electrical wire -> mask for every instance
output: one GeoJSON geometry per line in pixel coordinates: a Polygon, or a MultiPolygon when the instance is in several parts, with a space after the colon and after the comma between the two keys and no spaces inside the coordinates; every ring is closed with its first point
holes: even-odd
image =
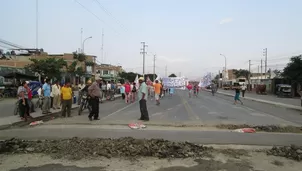
{"type": "Polygon", "coordinates": [[[120,26],[120,27],[124,29],[124,31],[128,31],[127,30],[122,23],[113,16],[112,13],[109,12],[98,0],[94,0],[98,5],[105,13],[116,21],[120,26]]]}
{"type": "MultiPolygon", "coordinates": [[[[77,3],[88,12],[98,19],[99,21],[105,24],[108,24],[103,20],[90,10],[82,4],[77,0],[74,1],[77,3]]],[[[116,34],[119,34],[114,28],[108,25],[116,34]]]]}

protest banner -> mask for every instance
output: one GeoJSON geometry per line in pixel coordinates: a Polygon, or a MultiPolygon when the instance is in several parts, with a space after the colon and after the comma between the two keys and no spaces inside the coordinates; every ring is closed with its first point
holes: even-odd
{"type": "Polygon", "coordinates": [[[180,88],[185,86],[185,79],[182,77],[164,77],[166,78],[162,78],[162,82],[165,88],[180,88]]]}

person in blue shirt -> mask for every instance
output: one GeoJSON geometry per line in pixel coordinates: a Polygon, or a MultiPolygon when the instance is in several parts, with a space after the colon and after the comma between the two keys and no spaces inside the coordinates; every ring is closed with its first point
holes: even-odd
{"type": "Polygon", "coordinates": [[[174,93],[174,88],[171,87],[169,90],[169,93],[171,97],[174,93]]]}
{"type": "Polygon", "coordinates": [[[51,100],[50,96],[51,92],[50,80],[48,79],[46,79],[45,82],[42,87],[43,103],[42,110],[42,114],[46,114],[51,113],[50,110],[50,104],[51,100]]]}

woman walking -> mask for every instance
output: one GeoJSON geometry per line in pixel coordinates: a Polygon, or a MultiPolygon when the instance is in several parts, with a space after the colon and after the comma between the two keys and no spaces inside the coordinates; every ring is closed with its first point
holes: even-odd
{"type": "Polygon", "coordinates": [[[235,89],[234,103],[235,106],[237,103],[237,101],[241,102],[242,106],[243,104],[243,103],[240,99],[240,88],[239,87],[235,89]]]}

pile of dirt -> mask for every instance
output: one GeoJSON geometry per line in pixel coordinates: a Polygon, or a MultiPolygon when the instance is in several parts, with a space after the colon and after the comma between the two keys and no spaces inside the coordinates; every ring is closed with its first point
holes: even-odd
{"type": "Polygon", "coordinates": [[[212,148],[203,146],[203,145],[186,142],[173,142],[161,139],[136,139],[129,137],[123,137],[125,138],[113,139],[99,139],[77,138],[58,140],[49,140],[29,141],[17,139],[12,139],[0,142],[0,153],[38,153],[51,154],[52,157],[59,158],[65,157],[69,159],[80,159],[90,157],[99,156],[103,156],[108,158],[115,157],[147,157],[170,158],[204,157],[208,155],[207,151],[208,152],[212,150],[212,148]]]}
{"type": "Polygon", "coordinates": [[[269,125],[257,126],[244,124],[240,125],[228,124],[224,124],[220,125],[215,126],[220,129],[226,129],[233,130],[243,128],[253,128],[257,130],[255,131],[270,132],[275,132],[292,133],[302,133],[302,127],[289,126],[285,126],[269,125]]]}
{"type": "Polygon", "coordinates": [[[298,161],[302,161],[302,146],[298,146],[292,145],[290,146],[278,147],[274,147],[266,152],[268,153],[266,154],[271,155],[285,157],[290,159],[298,161]]]}

